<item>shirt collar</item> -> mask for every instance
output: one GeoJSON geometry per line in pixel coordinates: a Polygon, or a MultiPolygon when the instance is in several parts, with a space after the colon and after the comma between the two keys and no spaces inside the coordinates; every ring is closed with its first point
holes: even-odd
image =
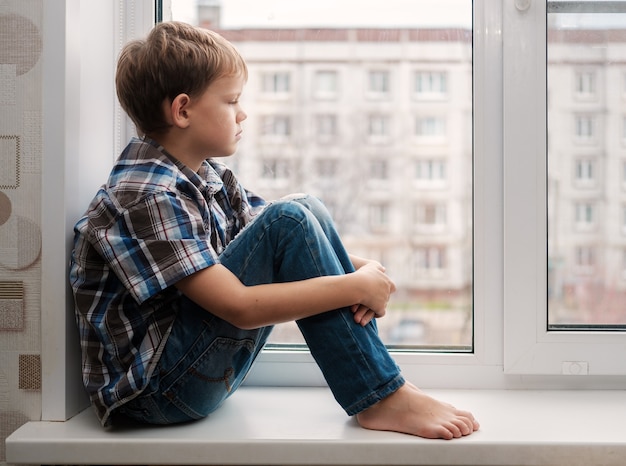
{"type": "Polygon", "coordinates": [[[187,178],[205,195],[212,195],[221,190],[223,186],[223,182],[219,174],[207,160],[203,161],[197,173],[181,162],[167,151],[164,147],[154,140],[148,137],[144,137],[143,140],[153,146],[169,159],[183,174],[187,178]]]}

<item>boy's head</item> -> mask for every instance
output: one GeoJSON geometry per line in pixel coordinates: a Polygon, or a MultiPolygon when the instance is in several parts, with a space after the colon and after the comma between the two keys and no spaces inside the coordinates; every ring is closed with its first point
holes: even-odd
{"type": "Polygon", "coordinates": [[[116,76],[117,95],[122,107],[134,122],[140,134],[159,134],[167,130],[169,125],[165,119],[162,105],[164,101],[171,101],[180,94],[186,94],[193,98],[202,94],[213,81],[224,76],[241,75],[247,80],[247,68],[244,60],[232,44],[215,32],[195,27],[179,22],[164,22],[156,25],[145,40],[138,40],[128,43],[123,49],[119,57],[116,76]]]}

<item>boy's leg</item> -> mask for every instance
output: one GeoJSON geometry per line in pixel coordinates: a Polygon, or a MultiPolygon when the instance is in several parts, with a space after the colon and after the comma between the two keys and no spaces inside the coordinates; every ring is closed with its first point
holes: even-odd
{"type": "MultiPolygon", "coordinates": [[[[397,367],[377,334],[375,322],[363,327],[354,322],[350,310],[346,308],[325,313],[298,321],[299,326],[335,397],[348,414],[357,414],[358,421],[364,427],[379,430],[392,430],[432,438],[453,438],[469,434],[480,427],[471,414],[429,397],[412,384],[404,382],[397,367]]],[[[237,275],[247,284],[300,280],[316,276],[348,273],[354,271],[353,266],[341,242],[328,213],[320,202],[310,197],[303,197],[269,208],[262,227],[256,229],[257,235],[250,244],[248,239],[240,238],[242,243],[248,243],[256,253],[250,254],[250,263],[237,275]],[[267,253],[275,255],[274,268],[263,271],[255,256],[260,250],[260,257],[267,253]],[[294,203],[302,205],[305,210],[296,208],[294,203]]],[[[242,252],[236,244],[224,254],[236,256],[242,252]]]]}
{"type": "MultiPolygon", "coordinates": [[[[246,285],[277,282],[297,281],[319,276],[343,274],[353,272],[354,268],[341,242],[328,213],[320,201],[308,196],[274,202],[227,247],[221,258],[222,264],[229,268],[246,285]]],[[[378,335],[375,322],[363,327],[354,322],[352,313],[348,307],[314,316],[297,322],[314,357],[325,377],[336,399],[350,416],[371,406],[400,388],[405,383],[399,370],[378,335]]]]}

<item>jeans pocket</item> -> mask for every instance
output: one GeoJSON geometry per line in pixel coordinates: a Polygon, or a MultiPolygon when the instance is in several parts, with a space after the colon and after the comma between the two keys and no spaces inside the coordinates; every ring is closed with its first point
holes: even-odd
{"type": "Polygon", "coordinates": [[[177,365],[180,369],[179,375],[169,374],[163,379],[175,378],[163,390],[162,395],[187,416],[191,419],[201,419],[219,407],[226,398],[240,385],[252,363],[254,356],[255,343],[253,339],[237,339],[225,337],[215,337],[199,355],[197,351],[190,351],[187,355],[195,355],[189,360],[177,365]]]}

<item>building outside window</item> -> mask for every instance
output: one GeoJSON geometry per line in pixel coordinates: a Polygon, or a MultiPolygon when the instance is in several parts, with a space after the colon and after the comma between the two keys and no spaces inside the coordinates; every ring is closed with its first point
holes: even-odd
{"type": "Polygon", "coordinates": [[[289,72],[269,72],[263,74],[262,85],[262,89],[263,93],[268,94],[282,95],[287,94],[291,91],[291,77],[289,72]]]}
{"type": "Polygon", "coordinates": [[[581,99],[589,99],[594,97],[596,92],[596,74],[592,71],[578,71],[575,75],[575,97],[581,99]]]}
{"type": "Polygon", "coordinates": [[[596,159],[583,158],[575,161],[575,176],[574,180],[575,184],[581,187],[589,186],[593,186],[596,184],[595,175],[595,171],[596,159]]]}
{"type": "Polygon", "coordinates": [[[383,70],[372,70],[368,72],[368,78],[367,95],[371,97],[383,97],[389,95],[390,91],[390,75],[389,71],[383,70]]]}
{"type": "Polygon", "coordinates": [[[415,71],[414,83],[415,97],[423,99],[445,98],[447,94],[447,73],[443,71],[415,71]]]}
{"type": "Polygon", "coordinates": [[[439,141],[444,139],[446,135],[445,118],[434,116],[428,116],[426,117],[420,116],[415,118],[415,134],[421,141],[430,140],[439,141]]]}
{"type": "Polygon", "coordinates": [[[338,82],[338,75],[337,71],[331,70],[319,70],[315,72],[313,92],[314,97],[318,99],[336,99],[339,91],[338,82]]]}

